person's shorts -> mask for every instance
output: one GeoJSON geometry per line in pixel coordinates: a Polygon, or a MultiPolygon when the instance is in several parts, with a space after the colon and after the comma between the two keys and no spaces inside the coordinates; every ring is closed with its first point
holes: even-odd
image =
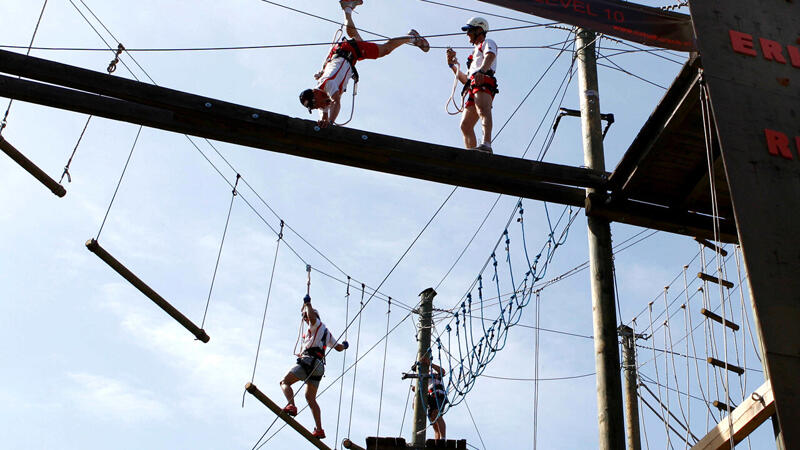
{"type": "Polygon", "coordinates": [[[377,59],[379,56],[379,48],[378,44],[372,42],[368,42],[358,41],[357,44],[362,57],[358,60],[367,59],[377,59]]]}
{"type": "Polygon", "coordinates": [[[490,94],[494,98],[495,94],[498,92],[496,79],[494,77],[486,76],[485,75],[483,84],[479,86],[474,86],[470,88],[466,102],[464,107],[470,107],[475,105],[475,100],[474,96],[479,92],[484,92],[490,94]]]}
{"type": "Polygon", "coordinates": [[[447,402],[447,398],[445,394],[440,393],[438,394],[427,394],[427,405],[428,411],[441,411],[441,409],[447,402]]]}
{"type": "Polygon", "coordinates": [[[291,368],[289,372],[293,374],[302,381],[305,381],[307,385],[318,387],[320,383],[321,379],[324,374],[324,363],[320,360],[308,356],[304,356],[298,359],[298,364],[291,368]],[[311,372],[309,374],[305,367],[311,368],[311,372]],[[303,364],[299,363],[302,361],[303,364]]]}

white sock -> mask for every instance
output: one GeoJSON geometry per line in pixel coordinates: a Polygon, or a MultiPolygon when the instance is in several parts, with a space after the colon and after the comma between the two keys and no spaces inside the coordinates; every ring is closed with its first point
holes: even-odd
{"type": "Polygon", "coordinates": [[[353,10],[350,6],[344,8],[344,12],[347,16],[348,14],[351,15],[353,11],[353,10]]]}

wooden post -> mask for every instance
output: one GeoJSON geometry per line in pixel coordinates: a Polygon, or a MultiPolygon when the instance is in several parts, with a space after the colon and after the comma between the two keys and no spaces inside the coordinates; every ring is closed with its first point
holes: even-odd
{"type": "MultiPolygon", "coordinates": [[[[433,288],[429,288],[420,293],[421,299],[419,311],[420,316],[419,321],[419,329],[417,361],[421,361],[423,356],[427,356],[429,361],[432,358],[429,351],[431,343],[432,309],[433,299],[437,293],[433,288]]],[[[414,418],[412,430],[411,446],[415,448],[421,449],[425,446],[426,436],[427,414],[425,402],[425,394],[427,391],[427,378],[423,377],[418,377],[416,382],[414,408],[414,418]]],[[[430,365],[419,362],[417,369],[417,374],[428,374],[430,365]]]]}
{"type": "MultiPolygon", "coordinates": [[[[587,216],[591,277],[595,359],[597,372],[596,378],[598,403],[599,445],[600,450],[625,449],[625,438],[617,334],[610,224],[607,219],[587,216]]],[[[605,167],[601,125],[595,47],[596,36],[594,32],[578,28],[576,41],[581,97],[581,115],[585,166],[603,172],[605,167]]],[[[586,195],[603,193],[589,187],[586,195]]]]}
{"type": "Polygon", "coordinates": [[[636,363],[635,343],[636,337],[633,332],[633,329],[625,325],[619,326],[619,334],[622,338],[624,379],[625,381],[625,418],[626,424],[627,446],[627,450],[641,450],[641,442],[639,425],[637,368],[636,363]]]}

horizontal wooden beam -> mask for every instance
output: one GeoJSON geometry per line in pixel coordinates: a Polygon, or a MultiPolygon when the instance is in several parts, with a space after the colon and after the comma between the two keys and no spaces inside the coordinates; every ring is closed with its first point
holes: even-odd
{"type": "Polygon", "coordinates": [[[252,383],[247,383],[245,387],[246,391],[252,395],[296,431],[309,441],[314,446],[322,450],[332,450],[318,438],[314,437],[311,432],[310,432],[292,417],[287,414],[276,404],[258,389],[257,386],[252,383]]]}
{"type": "Polygon", "coordinates": [[[720,284],[724,287],[731,289],[735,286],[733,283],[727,280],[722,279],[718,277],[715,277],[706,273],[698,272],[698,278],[704,281],[711,282],[716,284],[720,284]]]}
{"type": "Polygon", "coordinates": [[[6,77],[0,78],[0,96],[206,138],[324,161],[388,173],[493,192],[576,206],[583,206],[585,194],[581,188],[602,188],[608,178],[605,173],[588,169],[487,154],[342,127],[321,128],[314,122],[112,76],[102,73],[0,50],[0,71],[56,85],[52,86],[6,77]]]}
{"type": "Polygon", "coordinates": [[[704,308],[701,308],[700,313],[706,317],[719,323],[730,328],[734,331],[738,331],[740,327],[738,324],[734,323],[723,318],[715,313],[704,308]]]}
{"type": "Polygon", "coordinates": [[[744,372],[744,369],[740,367],[712,357],[707,357],[707,362],[712,365],[724,369],[726,369],[737,374],[741,376],[744,372]]]}
{"type": "Polygon", "coordinates": [[[351,441],[351,440],[347,438],[343,440],[342,445],[345,448],[351,450],[365,450],[364,448],[359,446],[351,441]]]}
{"type": "Polygon", "coordinates": [[[19,151],[0,135],[0,149],[19,165],[44,185],[54,194],[59,197],[64,197],[66,193],[66,189],[48,175],[34,163],[19,151]]]}
{"type": "MultiPolygon", "coordinates": [[[[698,238],[713,239],[713,222],[711,217],[689,212],[678,212],[666,207],[628,200],[619,200],[608,203],[605,198],[591,195],[586,198],[586,215],[602,217],[612,221],[654,229],[698,238]]],[[[732,243],[738,242],[734,225],[723,220],[720,226],[720,233],[718,238],[721,242],[732,243]]]]}
{"type": "Polygon", "coordinates": [[[731,436],[735,444],[740,442],[775,413],[774,397],[770,382],[768,380],[731,412],[730,421],[727,416],[721,420],[718,425],[694,446],[691,450],[723,450],[731,448],[731,436]]]}

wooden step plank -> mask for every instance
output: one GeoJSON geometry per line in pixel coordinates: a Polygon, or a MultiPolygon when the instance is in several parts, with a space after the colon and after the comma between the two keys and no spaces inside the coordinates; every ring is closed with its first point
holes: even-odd
{"type": "MultiPolygon", "coordinates": [[[[744,439],[754,430],[769,418],[775,414],[774,396],[769,379],[749,397],[742,402],[730,415],[733,426],[733,439],[734,443],[740,442],[744,439]]],[[[730,448],[731,434],[730,423],[727,416],[721,420],[719,424],[694,446],[691,450],[724,450],[730,448]]]]}
{"type": "Polygon", "coordinates": [[[697,277],[705,281],[714,283],[719,284],[727,288],[732,288],[735,286],[732,282],[715,277],[711,275],[700,272],[699,271],[697,277]]]}
{"type": "Polygon", "coordinates": [[[740,329],[739,325],[724,319],[720,316],[704,308],[700,309],[701,314],[708,318],[726,326],[730,328],[735,331],[737,331],[740,329]]]}

